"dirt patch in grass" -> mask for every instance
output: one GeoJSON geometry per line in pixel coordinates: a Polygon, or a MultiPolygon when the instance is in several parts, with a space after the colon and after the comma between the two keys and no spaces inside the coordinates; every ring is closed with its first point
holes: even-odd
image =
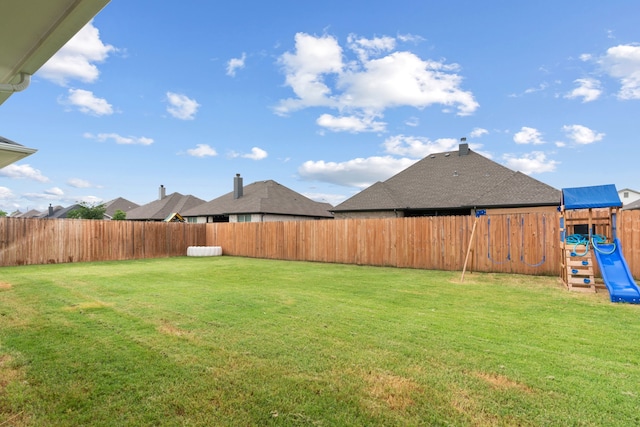
{"type": "Polygon", "coordinates": [[[13,358],[9,355],[0,355],[0,392],[4,392],[4,391],[8,384],[12,382],[17,380],[21,375],[20,370],[13,367],[13,358]]]}
{"type": "Polygon", "coordinates": [[[368,392],[376,405],[381,403],[390,409],[400,411],[404,410],[415,403],[412,396],[422,390],[417,383],[410,379],[387,373],[378,373],[372,372],[365,376],[365,380],[369,386],[368,392]]]}
{"type": "Polygon", "coordinates": [[[161,325],[156,329],[161,333],[167,335],[179,337],[189,337],[192,335],[191,332],[187,331],[176,326],[164,320],[161,325]]]}
{"type": "Polygon", "coordinates": [[[29,424],[29,416],[23,411],[17,411],[9,404],[5,404],[4,394],[7,393],[7,387],[11,384],[24,379],[24,374],[23,370],[17,367],[12,356],[6,354],[0,356],[0,426],[15,426],[13,427],[25,426],[29,424]]]}
{"type": "Polygon", "coordinates": [[[503,375],[492,373],[477,372],[475,375],[489,384],[493,387],[497,389],[516,389],[523,392],[528,393],[532,393],[532,390],[527,386],[514,381],[503,375]]]}
{"type": "Polygon", "coordinates": [[[0,281],[0,291],[3,290],[8,290],[12,288],[12,285],[9,283],[0,281]]]}
{"type": "Polygon", "coordinates": [[[65,311],[78,311],[98,309],[110,307],[114,304],[110,304],[99,301],[90,301],[92,302],[87,302],[75,304],[64,308],[65,311]]]}
{"type": "Polygon", "coordinates": [[[453,392],[451,404],[455,410],[469,418],[472,425],[480,427],[501,425],[499,417],[485,412],[475,399],[470,394],[468,390],[460,389],[453,392]]]}

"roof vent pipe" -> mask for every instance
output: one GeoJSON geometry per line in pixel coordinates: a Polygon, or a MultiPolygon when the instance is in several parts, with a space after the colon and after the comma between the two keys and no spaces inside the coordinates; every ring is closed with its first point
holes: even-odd
{"type": "Polygon", "coordinates": [[[0,84],[0,92],[7,92],[12,93],[21,91],[25,89],[29,86],[30,82],[30,75],[25,73],[20,73],[21,79],[19,83],[15,84],[0,84]]]}
{"type": "Polygon", "coordinates": [[[166,196],[166,188],[162,185],[160,185],[159,192],[159,200],[163,200],[166,196]]]}
{"type": "Polygon", "coordinates": [[[239,173],[234,177],[234,199],[238,199],[242,197],[243,195],[243,180],[239,173]]]}

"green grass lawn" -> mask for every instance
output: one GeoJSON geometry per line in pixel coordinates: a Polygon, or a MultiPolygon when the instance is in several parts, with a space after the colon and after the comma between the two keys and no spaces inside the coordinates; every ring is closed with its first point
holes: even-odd
{"type": "Polygon", "coordinates": [[[0,269],[0,426],[157,425],[247,426],[280,425],[348,426],[460,425],[485,426],[627,426],[640,425],[640,306],[610,303],[607,294],[584,294],[567,292],[557,278],[467,273],[461,284],[460,273],[222,257],[182,257],[136,261],[13,267],[0,269]]]}

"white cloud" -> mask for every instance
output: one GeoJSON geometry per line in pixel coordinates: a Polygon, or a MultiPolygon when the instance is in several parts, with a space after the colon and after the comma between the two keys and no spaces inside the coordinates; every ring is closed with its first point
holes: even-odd
{"type": "Polygon", "coordinates": [[[631,44],[614,46],[608,49],[605,55],[598,60],[599,63],[602,67],[610,76],[620,80],[621,88],[618,94],[618,98],[623,100],[640,99],[640,46],[631,44]]]}
{"type": "Polygon", "coordinates": [[[67,181],[68,185],[75,188],[91,188],[92,184],[88,181],[78,178],[72,178],[67,181]]]}
{"type": "Polygon", "coordinates": [[[534,87],[526,89],[524,92],[525,94],[529,94],[546,90],[549,86],[550,85],[546,82],[542,82],[538,87],[534,87]]]}
{"type": "Polygon", "coordinates": [[[340,194],[318,193],[303,193],[304,196],[312,200],[323,203],[328,203],[332,205],[332,206],[336,206],[346,200],[347,196],[340,194]]]}
{"type": "Polygon", "coordinates": [[[171,104],[167,107],[167,111],[175,118],[183,120],[193,120],[200,106],[194,99],[191,99],[184,95],[171,92],[167,92],[167,101],[171,104]]]}
{"type": "Polygon", "coordinates": [[[334,38],[329,36],[316,37],[303,33],[297,33],[295,37],[296,52],[292,53],[286,52],[279,59],[279,63],[283,66],[286,76],[286,84],[291,87],[298,98],[282,100],[277,108],[276,112],[283,115],[296,110],[312,106],[332,106],[336,105],[335,101],[329,98],[331,90],[324,82],[324,74],[341,74],[343,68],[342,49],[334,38]]]}
{"type": "Polygon", "coordinates": [[[536,145],[545,143],[542,139],[542,135],[537,129],[529,127],[522,127],[520,131],[514,134],[513,140],[518,144],[532,144],[536,145]]]}
{"type": "Polygon", "coordinates": [[[519,171],[527,175],[535,174],[536,173],[551,172],[555,170],[559,162],[547,159],[546,155],[543,152],[535,151],[518,157],[508,154],[503,156],[507,166],[511,169],[519,171]]]}
{"type": "Polygon", "coordinates": [[[427,138],[401,135],[396,135],[386,139],[383,144],[386,153],[394,155],[405,156],[418,159],[423,158],[432,153],[446,152],[455,150],[458,146],[458,141],[453,138],[443,138],[432,141],[427,138]]]}
{"type": "Polygon", "coordinates": [[[383,132],[386,127],[386,123],[374,120],[374,116],[363,117],[351,116],[344,116],[338,117],[328,114],[323,114],[317,119],[316,123],[320,126],[334,132],[339,132],[343,131],[355,133],[362,132],[383,132]]]}
{"type": "Polygon", "coordinates": [[[228,76],[235,77],[236,74],[236,70],[241,69],[245,67],[246,54],[243,52],[240,58],[234,58],[230,59],[227,63],[227,69],[226,73],[228,76]]]}
{"type": "Polygon", "coordinates": [[[92,21],[86,25],[73,37],[50,59],[41,68],[38,72],[42,77],[60,85],[65,86],[69,80],[75,79],[87,83],[94,83],[98,78],[100,73],[96,64],[106,61],[109,54],[117,50],[111,45],[105,45],[100,39],[99,30],[94,26],[92,21]]]}
{"type": "Polygon", "coordinates": [[[470,92],[462,91],[459,87],[463,78],[451,71],[457,71],[457,65],[447,65],[438,61],[423,60],[409,52],[394,52],[382,58],[369,60],[359,70],[350,70],[339,77],[339,87],[345,89],[340,97],[340,105],[347,108],[354,108],[381,112],[388,108],[403,106],[410,106],[421,109],[436,104],[448,107],[457,106],[459,116],[469,115],[477,109],[478,105],[470,92]]]}
{"type": "Polygon", "coordinates": [[[396,45],[396,39],[387,36],[383,37],[377,37],[372,39],[360,38],[353,34],[350,34],[347,40],[349,48],[355,52],[358,56],[360,61],[366,62],[371,55],[378,56],[394,49],[396,45]]]}
{"type": "Polygon", "coordinates": [[[113,107],[105,99],[96,97],[94,96],[93,92],[81,89],[69,89],[69,96],[63,103],[77,107],[81,112],[98,116],[113,114],[113,107]]]}
{"type": "Polygon", "coordinates": [[[27,179],[36,181],[41,182],[49,182],[50,180],[42,174],[40,170],[35,169],[28,164],[21,164],[19,165],[14,163],[10,165],[6,166],[0,170],[0,176],[8,177],[14,179],[27,179]]]}
{"type": "Polygon", "coordinates": [[[370,39],[358,38],[353,35],[349,36],[348,47],[356,52],[356,59],[348,60],[337,40],[331,36],[318,37],[299,32],[295,37],[295,52],[285,52],[279,59],[286,77],[286,85],[291,87],[296,97],[281,100],[275,108],[277,114],[286,115],[294,111],[310,107],[326,107],[349,113],[343,116],[367,117],[372,116],[381,117],[385,109],[402,106],[411,106],[419,109],[438,104],[447,108],[456,107],[459,115],[469,115],[479,107],[471,92],[460,90],[462,78],[457,72],[459,67],[454,64],[422,59],[408,51],[392,51],[395,47],[395,39],[388,37],[370,39]]]}
{"type": "Polygon", "coordinates": [[[306,161],[298,169],[299,176],[306,180],[315,180],[346,186],[365,188],[376,182],[385,180],[405,169],[417,160],[404,158],[399,159],[388,156],[383,157],[356,158],[345,162],[306,161]]]}
{"type": "Polygon", "coordinates": [[[64,191],[58,187],[51,187],[53,188],[44,191],[44,192],[46,195],[57,196],[57,197],[62,196],[64,195],[64,191]]]}
{"type": "Polygon", "coordinates": [[[229,154],[230,157],[235,158],[239,157],[254,160],[261,160],[268,157],[268,153],[264,150],[258,147],[254,147],[251,149],[251,153],[247,153],[243,154],[233,151],[232,150],[229,154]]]}
{"type": "Polygon", "coordinates": [[[0,200],[6,200],[13,199],[14,197],[14,195],[10,189],[6,187],[1,187],[0,185],[0,200]]]}
{"type": "Polygon", "coordinates": [[[582,98],[582,102],[585,103],[593,101],[599,98],[602,93],[600,86],[600,82],[598,80],[590,78],[585,78],[581,79],[577,79],[573,82],[579,86],[565,96],[565,98],[571,99],[578,98],[582,98]]]}
{"type": "Polygon", "coordinates": [[[405,125],[412,127],[417,127],[420,123],[420,119],[417,117],[410,117],[405,121],[405,125]]]}
{"type": "Polygon", "coordinates": [[[604,133],[599,133],[587,127],[581,125],[577,125],[567,125],[563,126],[562,130],[566,133],[567,137],[573,141],[578,144],[590,144],[599,141],[603,139],[605,135],[604,133]]]}
{"type": "Polygon", "coordinates": [[[409,34],[399,34],[398,36],[398,40],[402,42],[408,42],[416,44],[425,40],[422,36],[415,35],[409,34]]]}
{"type": "Polygon", "coordinates": [[[154,141],[153,139],[145,137],[122,136],[116,133],[102,133],[95,135],[90,133],[86,133],[82,136],[89,139],[94,139],[100,142],[104,142],[110,140],[114,141],[116,144],[127,145],[151,145],[154,141]]]}
{"type": "Polygon", "coordinates": [[[210,157],[217,156],[217,153],[215,149],[211,147],[207,144],[196,144],[196,148],[188,149],[187,152],[190,156],[199,157],[210,157]]]}
{"type": "Polygon", "coordinates": [[[485,129],[481,128],[475,128],[471,131],[470,136],[470,137],[474,138],[478,138],[489,133],[489,131],[485,129]]]}

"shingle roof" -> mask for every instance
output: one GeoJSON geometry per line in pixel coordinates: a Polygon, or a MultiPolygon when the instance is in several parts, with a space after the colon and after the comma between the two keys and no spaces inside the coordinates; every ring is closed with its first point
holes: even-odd
{"type": "Polygon", "coordinates": [[[39,217],[49,219],[56,219],[67,218],[68,213],[80,207],[80,204],[74,204],[67,207],[63,207],[58,205],[50,209],[54,212],[50,215],[48,210],[46,211],[39,217]]]}
{"type": "Polygon", "coordinates": [[[17,146],[22,147],[24,146],[20,144],[6,138],[2,136],[0,136],[0,143],[17,146]]]}
{"type": "Polygon", "coordinates": [[[181,213],[185,217],[259,213],[332,218],[330,211],[332,208],[331,204],[316,202],[272,180],[253,182],[243,187],[243,195],[235,200],[233,191],[189,210],[181,213]]]}
{"type": "Polygon", "coordinates": [[[640,200],[637,200],[633,202],[626,205],[621,209],[623,210],[635,210],[640,209],[640,200]]]}
{"type": "Polygon", "coordinates": [[[11,215],[12,217],[19,218],[34,218],[39,217],[43,213],[37,210],[30,210],[24,213],[18,213],[20,212],[11,215]]]}
{"type": "Polygon", "coordinates": [[[116,210],[120,210],[124,212],[128,212],[141,206],[137,204],[121,197],[120,197],[105,203],[106,210],[105,211],[105,216],[112,218],[116,210]]]}
{"type": "Polygon", "coordinates": [[[177,212],[181,213],[204,203],[205,201],[194,196],[189,195],[185,195],[175,192],[163,198],[135,208],[127,212],[126,220],[154,220],[161,221],[171,214],[177,212]]]}
{"type": "Polygon", "coordinates": [[[384,182],[375,184],[352,197],[334,208],[334,212],[368,210],[409,209],[448,209],[482,207],[537,206],[551,206],[560,204],[561,191],[528,176],[505,167],[481,155],[469,150],[466,155],[456,151],[432,154],[417,162],[384,182]]]}

